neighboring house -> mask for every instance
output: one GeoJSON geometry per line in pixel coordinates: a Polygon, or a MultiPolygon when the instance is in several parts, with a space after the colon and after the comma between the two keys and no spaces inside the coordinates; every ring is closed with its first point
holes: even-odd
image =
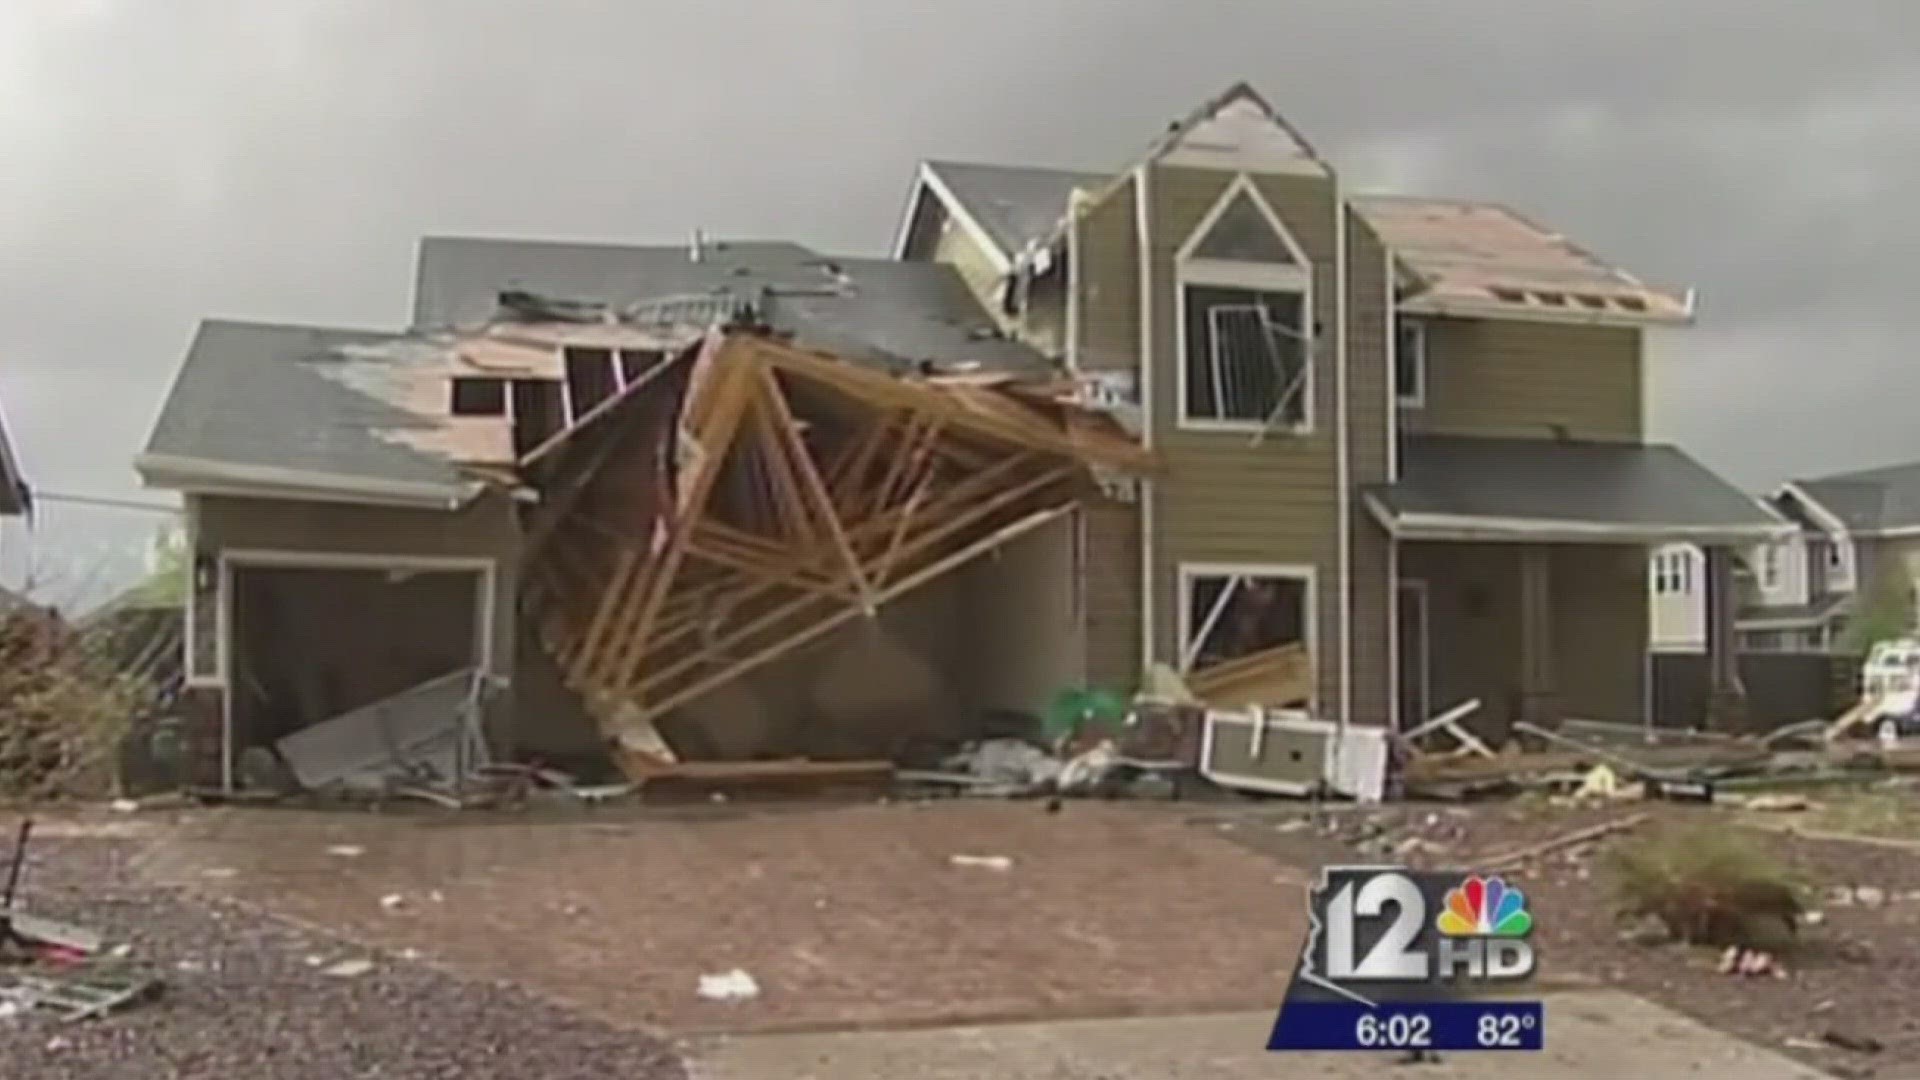
{"type": "MultiPolygon", "coordinates": [[[[1791,481],[1766,497],[1769,505],[1795,526],[1790,535],[1743,551],[1742,600],[1737,621],[1741,648],[1758,652],[1828,652],[1850,647],[1848,627],[1867,604],[1884,608],[1882,618],[1912,627],[1920,620],[1914,598],[1920,587],[1920,462],[1791,481]]],[[[1697,578],[1681,568],[1701,562],[1700,550],[1677,545],[1654,553],[1650,571],[1656,649],[1686,651],[1701,648],[1706,606],[1697,578]]]]}
{"type": "MultiPolygon", "coordinates": [[[[1692,322],[1692,293],[1647,285],[1512,210],[1488,203],[1352,194],[1327,162],[1251,89],[1238,85],[1170,127],[1129,164],[1101,172],[927,162],[917,174],[891,260],[828,258],[782,243],[631,247],[434,237],[421,242],[414,297],[414,336],[486,323],[506,289],[725,318],[753,297],[754,318],[852,357],[1058,371],[1133,424],[1160,467],[1140,483],[1112,479],[1081,505],[1054,577],[1071,577],[1073,622],[1060,674],[1092,685],[1132,688],[1150,661],[1191,670],[1292,644],[1304,648],[1313,672],[1304,704],[1327,719],[1369,725],[1411,724],[1462,700],[1482,701],[1477,723],[1498,734],[1515,718],[1641,719],[1650,616],[1642,576],[1649,546],[1690,541],[1710,551],[1705,574],[1731,581],[1729,552],[1783,533],[1785,523],[1673,447],[1645,442],[1645,333],[1692,322]]],[[[249,598],[234,573],[323,564],[404,573],[477,568],[489,667],[525,692],[530,636],[513,614],[526,534],[511,475],[533,444],[515,445],[502,466],[475,468],[415,428],[449,427],[446,411],[572,414],[553,399],[496,389],[413,399],[389,394],[357,358],[394,352],[395,333],[212,322],[203,324],[139,467],[149,484],[186,491],[195,550],[188,674],[228,710],[236,621],[309,632],[320,596],[257,576],[249,598]]],[[[1736,708],[1729,618],[1714,620],[1723,708],[1736,708]]],[[[545,722],[523,701],[521,727],[545,722]]]]}

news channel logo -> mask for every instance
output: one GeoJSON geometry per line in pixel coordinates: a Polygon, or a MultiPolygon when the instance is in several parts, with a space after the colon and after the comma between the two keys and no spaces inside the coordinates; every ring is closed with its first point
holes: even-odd
{"type": "Polygon", "coordinates": [[[1503,875],[1458,871],[1418,871],[1396,866],[1327,867],[1308,896],[1309,933],[1268,1042],[1271,1050],[1540,1050],[1544,1044],[1544,1010],[1537,1000],[1525,1000],[1524,989],[1537,971],[1537,958],[1530,939],[1536,918],[1523,889],[1503,875]]]}

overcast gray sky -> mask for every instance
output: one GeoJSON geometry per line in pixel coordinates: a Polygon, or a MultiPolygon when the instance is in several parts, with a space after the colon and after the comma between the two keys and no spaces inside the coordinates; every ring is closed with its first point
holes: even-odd
{"type": "Polygon", "coordinates": [[[718,235],[786,237],[849,253],[878,252],[890,240],[914,162],[925,156],[1092,167],[1119,165],[1169,120],[1240,77],[1254,82],[1356,185],[1511,201],[1651,280],[1697,284],[1704,298],[1700,326],[1660,341],[1652,381],[1656,430],[1743,484],[1920,457],[1920,309],[1910,302],[1920,242],[1920,19],[1911,0],[1618,0],[1590,5],[1519,0],[696,0],[8,0],[0,6],[0,396],[32,480],[55,491],[133,494],[131,466],[197,319],[207,315],[387,327],[405,320],[415,237],[458,232],[620,241],[679,241],[697,224],[718,235]]]}

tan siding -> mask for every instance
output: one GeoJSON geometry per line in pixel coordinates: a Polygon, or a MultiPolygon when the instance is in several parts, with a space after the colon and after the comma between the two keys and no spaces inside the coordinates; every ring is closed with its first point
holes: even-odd
{"type": "Polygon", "coordinates": [[[1642,438],[1642,366],[1640,333],[1637,329],[1489,320],[1435,319],[1428,323],[1428,375],[1425,407],[1402,412],[1407,431],[1542,438],[1560,424],[1572,438],[1636,441],[1642,438]]]}
{"type": "Polygon", "coordinates": [[[1117,502],[1096,502],[1085,509],[1085,567],[1086,649],[1085,679],[1089,685],[1120,689],[1133,689],[1140,677],[1140,525],[1137,507],[1117,502]]]}
{"type": "Polygon", "coordinates": [[[1076,224],[1079,265],[1076,273],[1080,315],[1079,366],[1090,371],[1137,370],[1140,344],[1139,311],[1140,287],[1134,182],[1131,178],[1087,212],[1076,224]]]}
{"type": "MultiPolygon", "coordinates": [[[[1347,253],[1351,290],[1347,299],[1349,435],[1349,478],[1356,489],[1388,481],[1388,392],[1391,385],[1387,352],[1387,278],[1385,249],[1368,224],[1350,212],[1347,253]]],[[[1353,626],[1353,723],[1391,725],[1393,695],[1390,542],[1382,527],[1366,512],[1363,500],[1353,497],[1348,508],[1353,548],[1350,583],[1353,626]]]]}
{"type": "Polygon", "coordinates": [[[1644,712],[1644,684],[1648,638],[1648,605],[1644,549],[1636,546],[1568,546],[1555,547],[1551,565],[1555,672],[1563,712],[1570,717],[1627,723],[1641,722],[1644,712]]]}
{"type": "MultiPolygon", "coordinates": [[[[1475,730],[1494,737],[1504,737],[1519,708],[1521,630],[1519,545],[1414,543],[1402,546],[1402,576],[1427,582],[1430,606],[1432,701],[1436,712],[1476,697],[1484,706],[1469,723],[1475,730]]],[[[1562,711],[1566,716],[1631,723],[1642,719],[1647,619],[1644,551],[1637,546],[1564,545],[1552,548],[1550,566],[1554,671],[1562,711]]]]}
{"type": "Polygon", "coordinates": [[[505,499],[483,499],[461,512],[355,506],[351,505],[206,496],[196,498],[195,541],[201,553],[248,549],[334,554],[482,558],[496,561],[496,580],[493,654],[497,673],[510,675],[515,652],[517,569],[519,534],[512,506],[505,499]]]}
{"type": "Polygon", "coordinates": [[[1331,714],[1339,709],[1340,594],[1333,363],[1335,217],[1331,182],[1320,178],[1280,176],[1256,177],[1256,185],[1312,263],[1314,316],[1323,333],[1313,352],[1312,403],[1315,430],[1307,435],[1272,433],[1257,447],[1249,434],[1178,430],[1178,329],[1176,317],[1175,255],[1233,179],[1231,173],[1155,166],[1149,176],[1153,354],[1156,359],[1151,381],[1154,443],[1166,466],[1164,477],[1155,482],[1154,593],[1155,654],[1172,659],[1178,645],[1178,566],[1184,562],[1240,562],[1311,565],[1316,574],[1314,638],[1320,709],[1331,714]]]}
{"type": "Polygon", "coordinates": [[[1005,321],[998,295],[1000,284],[1000,273],[989,255],[958,222],[947,219],[941,226],[942,231],[934,243],[932,261],[952,266],[984,309],[998,321],[1005,321]]]}

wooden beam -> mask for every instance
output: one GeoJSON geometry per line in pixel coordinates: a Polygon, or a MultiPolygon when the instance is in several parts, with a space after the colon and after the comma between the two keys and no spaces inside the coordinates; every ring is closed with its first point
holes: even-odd
{"type": "MultiPolygon", "coordinates": [[[[643,708],[645,717],[651,719],[664,713],[816,639],[862,613],[857,609],[843,609],[800,632],[760,650],[643,708]]],[[[883,603],[1054,520],[1071,510],[1073,504],[1066,504],[1026,516],[882,589],[876,597],[883,603]]]]}
{"type": "MultiPolygon", "coordinates": [[[[969,477],[942,492],[936,501],[922,509],[925,517],[935,517],[949,509],[963,510],[976,504],[979,500],[992,498],[1013,476],[1042,459],[1032,454],[1016,454],[1006,458],[992,468],[969,477]]],[[[853,527],[850,538],[857,548],[862,548],[871,540],[887,538],[901,511],[894,510],[861,522],[853,527]]],[[[800,554],[799,564],[805,569],[832,558],[833,552],[818,549],[800,554]]],[[[734,598],[735,602],[750,600],[764,590],[765,586],[751,586],[734,598]]],[[[679,635],[677,633],[662,636],[663,645],[679,635]]]]}
{"type": "MultiPolygon", "coordinates": [[[[985,500],[972,503],[966,510],[906,541],[899,551],[900,558],[907,558],[937,543],[953,533],[981,521],[1008,506],[1070,476],[1072,468],[1060,468],[1029,479],[1023,483],[1003,490],[985,500]]],[[[730,648],[746,637],[785,618],[816,598],[803,596],[762,615],[717,643],[718,648],[730,648]]],[[[640,696],[702,660],[697,654],[647,673],[645,681],[631,681],[623,687],[640,696]]]]}
{"type": "Polygon", "coordinates": [[[801,482],[786,457],[784,444],[777,429],[781,421],[781,410],[768,400],[765,383],[755,388],[752,411],[761,450],[761,459],[775,488],[776,498],[784,514],[791,521],[791,534],[811,544],[819,539],[801,489],[801,482]]]}
{"type": "Polygon", "coordinates": [[[761,395],[759,401],[770,411],[777,438],[784,448],[787,465],[798,473],[801,491],[812,503],[833,544],[844,560],[846,573],[870,615],[875,609],[874,590],[850,542],[828,491],[807,446],[799,434],[798,427],[775,374],[763,366],[758,372],[761,395]]]}
{"type": "Polygon", "coordinates": [[[832,582],[809,577],[784,566],[772,565],[734,551],[730,551],[712,541],[702,542],[697,536],[688,546],[689,553],[716,565],[771,583],[820,594],[845,602],[858,602],[858,596],[837,590],[832,582]]]}
{"type": "Polygon", "coordinates": [[[705,379],[698,378],[689,410],[699,421],[692,437],[698,456],[681,477],[665,547],[652,559],[649,570],[622,609],[619,623],[631,628],[624,641],[603,654],[599,675],[612,680],[644,652],[649,634],[685,552],[686,544],[720,473],[749,402],[757,362],[750,350],[736,348],[731,338],[701,359],[710,366],[705,379]]]}

